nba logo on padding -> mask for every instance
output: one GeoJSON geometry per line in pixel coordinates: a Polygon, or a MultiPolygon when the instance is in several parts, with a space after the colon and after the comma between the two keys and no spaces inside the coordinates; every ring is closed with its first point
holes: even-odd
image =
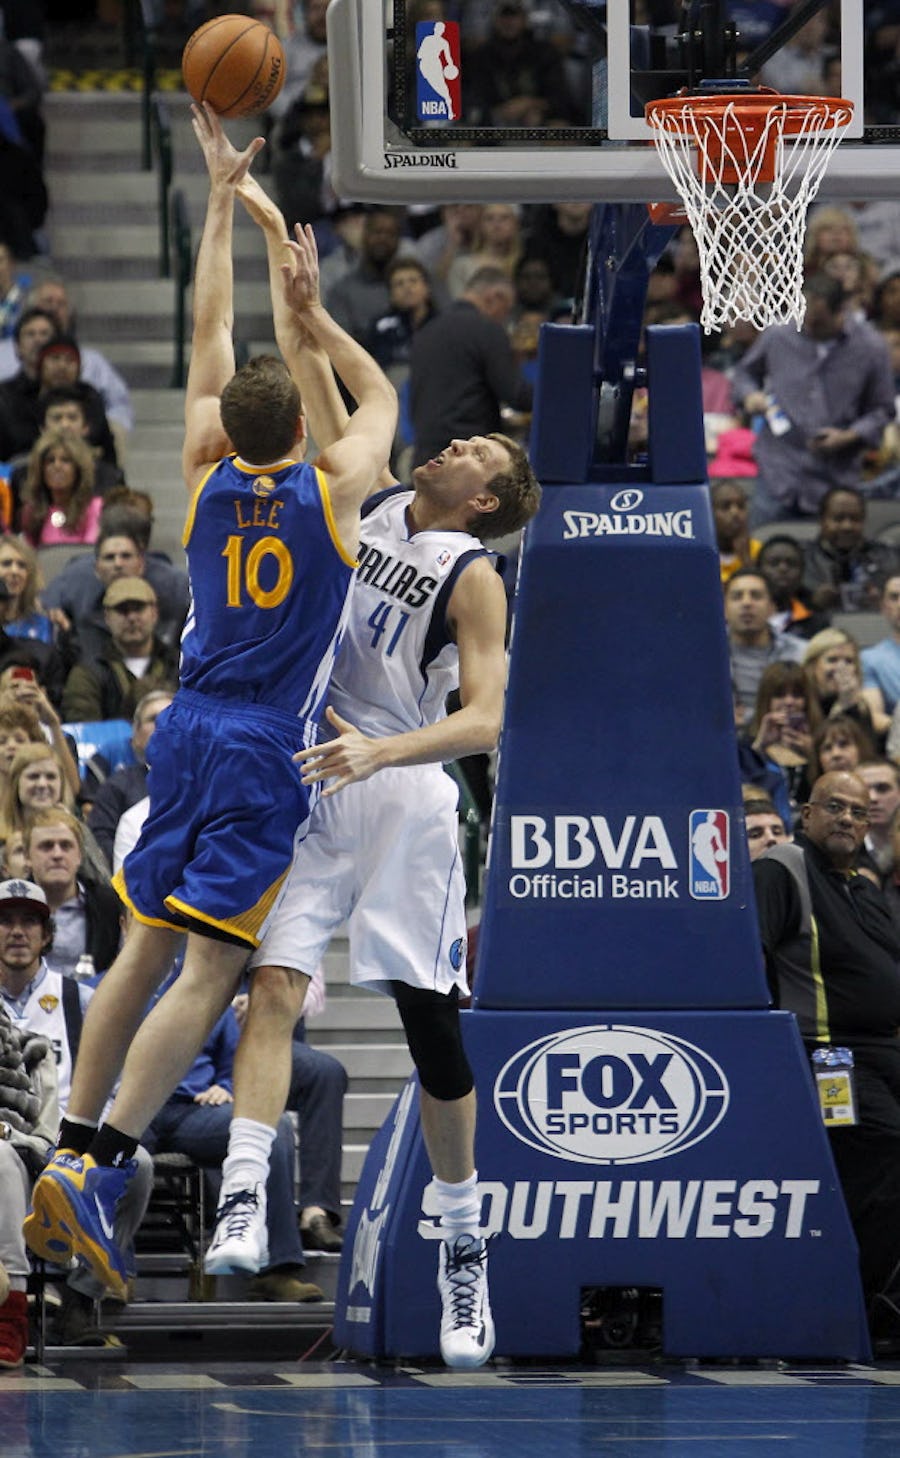
{"type": "Polygon", "coordinates": [[[728,813],[724,810],[698,809],[690,812],[689,826],[690,874],[690,894],[692,898],[704,900],[723,900],[728,896],[730,887],[730,837],[728,813]]]}
{"type": "Polygon", "coordinates": [[[448,122],[458,120],[460,113],[460,47],[458,23],[449,21],[418,22],[416,30],[417,117],[420,122],[448,122]]]}

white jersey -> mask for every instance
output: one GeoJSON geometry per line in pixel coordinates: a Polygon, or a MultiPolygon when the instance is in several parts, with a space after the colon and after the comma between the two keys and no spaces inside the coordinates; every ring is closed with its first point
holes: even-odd
{"type": "Polygon", "coordinates": [[[363,507],[359,560],[349,622],[328,693],[329,704],[364,733],[381,737],[426,726],[444,718],[446,696],[458,686],[458,652],[448,633],[446,615],[450,596],[461,571],[473,558],[490,555],[477,538],[463,531],[427,530],[410,535],[405,512],[415,493],[401,485],[372,497],[363,507]]]}
{"type": "Polygon", "coordinates": [[[42,959],[40,969],[20,1000],[13,1002],[8,994],[4,994],[4,1006],[14,1026],[47,1037],[56,1054],[59,1104],[60,1114],[66,1113],[71,1086],[73,1060],[63,1001],[63,989],[67,979],[77,991],[83,1013],[93,993],[93,989],[63,977],[61,973],[51,970],[42,959]]]}

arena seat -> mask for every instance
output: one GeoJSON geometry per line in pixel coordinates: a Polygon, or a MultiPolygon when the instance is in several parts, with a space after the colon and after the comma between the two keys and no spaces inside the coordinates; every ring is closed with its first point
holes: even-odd
{"type": "Polygon", "coordinates": [[[891,499],[887,500],[876,499],[866,501],[865,526],[865,533],[868,538],[876,537],[881,540],[885,540],[884,533],[890,529],[900,528],[900,501],[891,499]]]}
{"type": "Polygon", "coordinates": [[[137,1234],[135,1243],[138,1275],[149,1276],[184,1272],[188,1276],[190,1300],[213,1299],[214,1281],[204,1275],[203,1263],[206,1229],[205,1183],[203,1170],[183,1153],[161,1152],[153,1156],[154,1184],[148,1208],[137,1234]]]}
{"type": "Polygon", "coordinates": [[[813,540],[818,535],[819,525],[817,519],[787,519],[769,522],[752,529],[752,536],[762,542],[775,535],[789,535],[800,543],[813,540]]]}
{"type": "Polygon", "coordinates": [[[89,761],[96,755],[101,755],[108,766],[106,773],[110,773],[135,761],[134,751],[131,742],[132,724],[126,719],[70,722],[64,724],[62,729],[74,739],[78,754],[80,776],[84,779],[89,761]]]}
{"type": "Polygon", "coordinates": [[[831,626],[849,634],[861,648],[866,648],[878,642],[887,635],[888,629],[884,618],[880,612],[836,612],[832,614],[831,626]]]}

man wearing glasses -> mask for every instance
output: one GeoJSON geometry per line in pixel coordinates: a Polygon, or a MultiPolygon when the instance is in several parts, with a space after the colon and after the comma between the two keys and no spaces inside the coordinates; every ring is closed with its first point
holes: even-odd
{"type": "Polygon", "coordinates": [[[860,1269],[874,1334],[900,1339],[900,1006],[900,937],[893,926],[886,899],[870,875],[856,869],[871,817],[868,786],[855,773],[833,772],[819,777],[802,812],[802,829],[792,846],[775,846],[752,863],[759,920],[769,982],[776,1005],[795,1013],[807,1049],[841,1048],[852,1051],[857,1123],[830,1127],[830,1143],[860,1249],[860,1269]]]}

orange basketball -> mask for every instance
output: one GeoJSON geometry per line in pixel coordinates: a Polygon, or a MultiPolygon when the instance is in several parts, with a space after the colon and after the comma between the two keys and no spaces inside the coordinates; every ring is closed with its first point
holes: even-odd
{"type": "Polygon", "coordinates": [[[182,55],[182,73],[186,88],[196,102],[206,101],[221,117],[251,116],[266,110],[281,91],[286,72],[284,52],[278,37],[263,23],[244,15],[228,14],[210,20],[196,30],[188,40],[182,55]]]}

